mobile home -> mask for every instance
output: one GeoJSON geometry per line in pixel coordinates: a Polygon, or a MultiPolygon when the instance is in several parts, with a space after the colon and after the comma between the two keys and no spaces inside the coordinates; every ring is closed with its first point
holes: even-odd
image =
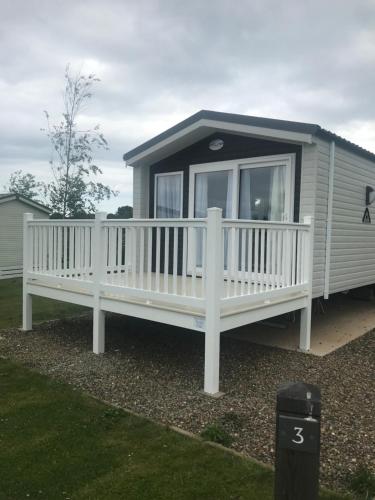
{"type": "Polygon", "coordinates": [[[371,220],[374,214],[372,190],[375,185],[375,155],[368,151],[314,124],[287,121],[208,111],[201,111],[125,154],[124,159],[134,170],[134,220],[107,220],[104,214],[98,214],[95,221],[34,221],[29,217],[25,222],[26,245],[33,248],[24,277],[24,329],[31,328],[31,294],[46,295],[91,306],[94,312],[93,340],[95,353],[104,351],[104,319],[106,310],[148,319],[205,332],[205,362],[204,391],[210,394],[219,393],[220,332],[296,310],[301,311],[300,348],[306,351],[310,349],[311,299],[375,283],[375,232],[371,220]]]}
{"type": "Polygon", "coordinates": [[[0,279],[4,279],[22,276],[23,268],[22,256],[23,254],[23,213],[30,212],[37,218],[47,218],[50,212],[48,208],[35,201],[20,195],[13,193],[2,193],[0,196],[0,279]]]}

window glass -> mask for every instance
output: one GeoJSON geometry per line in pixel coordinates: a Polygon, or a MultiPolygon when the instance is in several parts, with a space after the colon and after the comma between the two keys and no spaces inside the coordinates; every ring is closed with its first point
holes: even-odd
{"type": "Polygon", "coordinates": [[[224,218],[232,216],[232,171],[227,170],[225,171],[220,171],[204,172],[195,174],[195,194],[194,198],[195,202],[194,212],[194,216],[198,218],[203,218],[207,216],[207,208],[217,207],[222,209],[224,218]]]}
{"type": "Polygon", "coordinates": [[[182,217],[182,175],[174,173],[175,174],[159,175],[154,176],[156,185],[155,191],[156,195],[156,203],[155,218],[177,218],[182,217]]]}
{"type": "Polygon", "coordinates": [[[280,221],[284,220],[285,214],[285,188],[286,166],[269,166],[271,167],[249,168],[243,168],[240,172],[240,196],[239,219],[247,219],[271,221],[280,221]]]}

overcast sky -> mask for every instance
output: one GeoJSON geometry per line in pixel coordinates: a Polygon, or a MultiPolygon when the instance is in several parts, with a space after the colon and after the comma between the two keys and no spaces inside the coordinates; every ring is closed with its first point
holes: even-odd
{"type": "Polygon", "coordinates": [[[44,125],[44,108],[57,120],[61,111],[64,69],[67,63],[86,72],[94,72],[102,81],[95,87],[95,94],[81,121],[87,125],[99,123],[110,145],[110,151],[97,156],[104,173],[103,180],[121,193],[119,197],[103,204],[102,209],[113,210],[120,205],[132,203],[132,171],[123,164],[122,153],[201,109],[206,109],[317,123],[375,152],[375,0],[270,0],[174,0],[146,1],[88,0],[1,0],[0,39],[0,189],[14,170],[21,169],[46,179],[49,174],[50,145],[40,130],[44,125]]]}

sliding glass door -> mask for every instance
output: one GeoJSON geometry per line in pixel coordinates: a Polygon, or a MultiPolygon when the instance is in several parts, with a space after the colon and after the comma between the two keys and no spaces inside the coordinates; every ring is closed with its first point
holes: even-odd
{"type": "MultiPolygon", "coordinates": [[[[189,217],[202,218],[207,216],[207,209],[211,207],[218,207],[222,209],[223,218],[249,219],[263,221],[293,221],[294,159],[294,155],[290,154],[237,160],[223,162],[194,165],[190,167],[189,203],[189,217]]],[[[193,246],[189,245],[189,268],[195,262],[198,269],[202,266],[202,243],[200,237],[193,246]],[[190,259],[194,246],[196,255],[190,259]]],[[[227,268],[229,235],[224,233],[224,264],[227,268]]]]}

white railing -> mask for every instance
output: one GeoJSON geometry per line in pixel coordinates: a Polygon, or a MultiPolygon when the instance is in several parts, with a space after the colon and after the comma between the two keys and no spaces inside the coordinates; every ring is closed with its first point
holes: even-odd
{"type": "Polygon", "coordinates": [[[205,293],[205,257],[198,270],[197,257],[206,254],[206,229],[207,221],[203,219],[142,219],[114,220],[103,220],[102,226],[104,246],[103,257],[105,269],[104,274],[104,281],[109,284],[163,294],[168,294],[195,297],[203,297],[205,293]]]}
{"type": "Polygon", "coordinates": [[[224,220],[222,224],[223,232],[224,274],[225,286],[223,292],[223,297],[232,297],[257,294],[268,291],[306,284],[309,279],[309,270],[310,224],[304,224],[234,220],[224,220]]]}
{"type": "Polygon", "coordinates": [[[94,224],[94,220],[54,220],[32,219],[27,221],[27,229],[28,233],[24,239],[27,252],[27,265],[26,270],[33,273],[70,278],[92,281],[92,268],[93,248],[92,243],[94,224]]]}
{"type": "Polygon", "coordinates": [[[227,304],[239,298],[243,301],[261,294],[275,294],[286,289],[306,288],[311,281],[311,227],[308,219],[302,224],[221,219],[219,209],[209,209],[208,219],[143,219],[107,220],[104,214],[98,214],[95,220],[43,220],[25,219],[25,272],[31,276],[42,275],[91,283],[108,293],[121,294],[148,299],[162,299],[166,294],[178,304],[187,305],[203,301],[210,295],[210,287],[213,282],[216,296],[227,304]],[[215,265],[212,266],[212,254],[215,254],[215,265]]]}

